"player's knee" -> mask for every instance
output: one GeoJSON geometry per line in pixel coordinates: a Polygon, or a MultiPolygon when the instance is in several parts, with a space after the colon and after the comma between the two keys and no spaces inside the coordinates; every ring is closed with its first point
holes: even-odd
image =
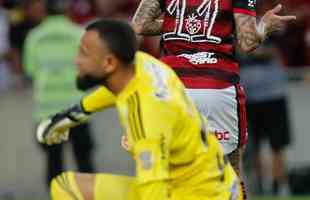
{"type": "Polygon", "coordinates": [[[63,173],[55,178],[51,181],[50,191],[51,197],[52,200],[84,200],[80,193],[75,185],[73,178],[73,173],[67,172],[68,173],[63,173]]]}

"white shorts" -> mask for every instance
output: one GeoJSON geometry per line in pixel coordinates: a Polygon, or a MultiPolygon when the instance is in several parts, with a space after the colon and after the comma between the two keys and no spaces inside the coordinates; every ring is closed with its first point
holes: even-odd
{"type": "Polygon", "coordinates": [[[188,95],[192,98],[199,110],[202,114],[208,117],[209,125],[210,130],[215,133],[215,134],[224,148],[224,153],[228,154],[232,152],[241,146],[245,145],[247,141],[247,124],[245,104],[245,96],[243,88],[239,84],[223,89],[186,89],[188,95]]]}

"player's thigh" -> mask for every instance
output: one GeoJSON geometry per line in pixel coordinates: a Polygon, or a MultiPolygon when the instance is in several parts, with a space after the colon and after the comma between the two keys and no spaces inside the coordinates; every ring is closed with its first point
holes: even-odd
{"type": "Polygon", "coordinates": [[[187,89],[187,93],[191,96],[195,103],[201,113],[208,117],[210,130],[215,133],[217,137],[222,145],[224,149],[225,154],[229,154],[241,146],[245,144],[247,137],[247,133],[246,129],[247,124],[245,102],[245,96],[242,88],[238,85],[222,89],[187,89]]]}
{"type": "Polygon", "coordinates": [[[94,187],[93,185],[94,175],[80,174],[78,174],[74,172],[65,172],[52,179],[50,190],[51,194],[51,199],[54,200],[92,200],[93,192],[92,192],[94,187]]]}
{"type": "Polygon", "coordinates": [[[94,200],[95,194],[94,195],[96,180],[96,174],[77,173],[76,173],[74,174],[76,182],[76,183],[81,193],[84,198],[84,200],[94,200]]]}
{"type": "MultiPolygon", "coordinates": [[[[101,173],[95,174],[76,173],[75,176],[76,181],[81,193],[85,200],[100,200],[104,199],[123,200],[128,200],[130,196],[136,195],[133,192],[133,178],[131,177],[108,174],[101,173]]],[[[136,199],[135,196],[130,199],[136,199]]]]}
{"type": "Polygon", "coordinates": [[[135,190],[134,191],[135,187],[134,178],[132,177],[116,175],[108,174],[98,174],[96,175],[95,186],[95,200],[113,199],[114,200],[138,200],[135,190]]]}

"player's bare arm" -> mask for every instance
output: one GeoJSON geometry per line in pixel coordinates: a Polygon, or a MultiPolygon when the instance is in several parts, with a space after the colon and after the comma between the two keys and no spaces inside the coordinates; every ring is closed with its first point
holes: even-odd
{"type": "Polygon", "coordinates": [[[162,12],[161,7],[160,9],[160,4],[159,0],[142,0],[134,16],[132,21],[133,27],[136,33],[142,35],[160,35],[161,33],[161,29],[163,22],[162,20],[158,19],[160,16],[162,12]]]}
{"type": "Polygon", "coordinates": [[[296,19],[296,16],[284,16],[278,15],[282,8],[281,3],[274,8],[266,12],[263,16],[257,25],[256,17],[244,14],[240,14],[238,13],[234,14],[236,24],[237,36],[238,47],[241,51],[245,52],[249,52],[255,49],[273,32],[281,30],[286,23],[296,19]]]}

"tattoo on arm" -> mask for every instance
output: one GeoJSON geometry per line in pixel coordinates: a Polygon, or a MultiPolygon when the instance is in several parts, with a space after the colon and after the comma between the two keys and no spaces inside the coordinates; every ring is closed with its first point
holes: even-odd
{"type": "Polygon", "coordinates": [[[237,35],[238,48],[242,51],[245,52],[249,52],[255,49],[262,43],[263,39],[261,35],[260,36],[257,30],[256,17],[243,14],[235,14],[236,27],[237,35]]]}
{"type": "Polygon", "coordinates": [[[132,22],[136,33],[143,35],[160,35],[161,33],[162,21],[158,19],[162,12],[160,6],[160,0],[142,0],[133,18],[132,22]]]}

